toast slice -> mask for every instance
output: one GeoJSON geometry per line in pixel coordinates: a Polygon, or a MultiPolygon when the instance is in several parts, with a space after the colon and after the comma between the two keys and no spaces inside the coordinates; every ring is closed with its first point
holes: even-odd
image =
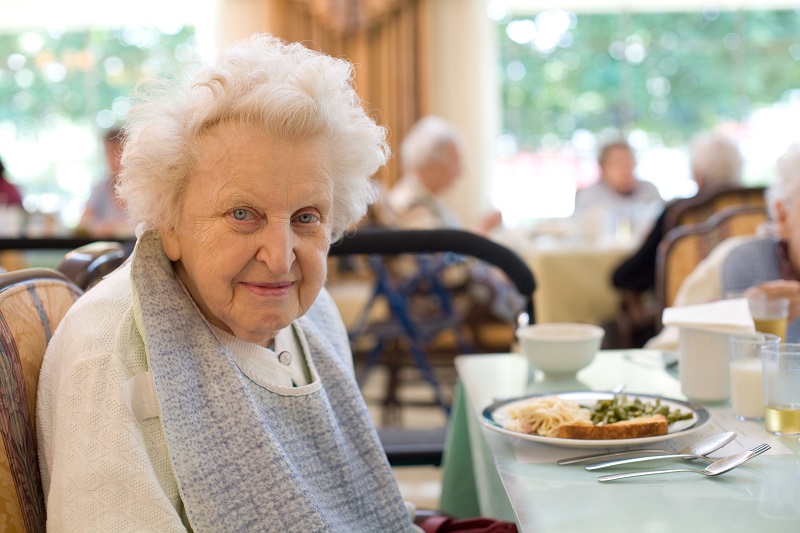
{"type": "Polygon", "coordinates": [[[588,422],[582,424],[578,423],[558,426],[558,438],[590,440],[610,440],[636,438],[655,436],[667,434],[668,430],[668,423],[666,417],[660,414],[648,417],[641,417],[608,424],[594,425],[588,422]]]}

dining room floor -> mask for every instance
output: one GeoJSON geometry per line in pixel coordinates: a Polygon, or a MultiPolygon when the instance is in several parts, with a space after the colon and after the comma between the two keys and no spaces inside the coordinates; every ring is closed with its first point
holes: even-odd
{"type": "MultiPolygon", "coordinates": [[[[435,427],[446,423],[446,416],[442,408],[432,404],[434,397],[430,385],[419,377],[418,372],[412,368],[402,370],[398,395],[404,401],[413,402],[413,405],[403,405],[397,412],[399,425],[407,427],[435,427]],[[417,405],[428,403],[432,405],[417,405]]],[[[392,468],[400,490],[405,500],[413,502],[419,509],[438,510],[442,471],[441,467],[427,466],[401,466],[392,468]]],[[[375,367],[369,374],[362,387],[362,392],[376,426],[381,426],[384,419],[384,408],[382,404],[389,378],[387,369],[383,367],[375,367]]],[[[437,374],[447,397],[451,396],[453,369],[437,369],[437,374]]]]}

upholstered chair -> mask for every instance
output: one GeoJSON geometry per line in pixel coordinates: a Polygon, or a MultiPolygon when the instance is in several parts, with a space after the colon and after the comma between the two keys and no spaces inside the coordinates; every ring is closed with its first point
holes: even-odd
{"type": "Polygon", "coordinates": [[[35,407],[40,366],[49,340],[66,312],[83,292],[63,275],[55,270],[31,268],[0,274],[0,440],[2,444],[0,451],[0,530],[7,532],[45,532],[45,505],[38,463],[35,424],[35,407]]]}

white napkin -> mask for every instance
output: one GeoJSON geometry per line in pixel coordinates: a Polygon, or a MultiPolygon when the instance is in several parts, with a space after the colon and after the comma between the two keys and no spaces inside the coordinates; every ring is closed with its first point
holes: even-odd
{"type": "Polygon", "coordinates": [[[741,332],[754,332],[755,328],[747,298],[738,298],[717,301],[709,303],[666,308],[662,316],[662,321],[665,326],[672,326],[734,333],[741,332]]]}

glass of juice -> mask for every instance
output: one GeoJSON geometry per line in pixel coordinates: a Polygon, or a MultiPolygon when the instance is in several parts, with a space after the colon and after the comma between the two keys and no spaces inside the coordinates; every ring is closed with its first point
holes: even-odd
{"type": "Polygon", "coordinates": [[[764,293],[759,293],[748,298],[749,307],[753,318],[756,331],[776,335],[785,340],[788,321],[789,309],[789,302],[788,298],[782,297],[767,297],[764,293]]]}
{"type": "Polygon", "coordinates": [[[767,430],[777,435],[795,435],[800,434],[800,344],[796,343],[764,344],[760,347],[763,369],[763,378],[765,413],[764,423],[767,430]]]}

